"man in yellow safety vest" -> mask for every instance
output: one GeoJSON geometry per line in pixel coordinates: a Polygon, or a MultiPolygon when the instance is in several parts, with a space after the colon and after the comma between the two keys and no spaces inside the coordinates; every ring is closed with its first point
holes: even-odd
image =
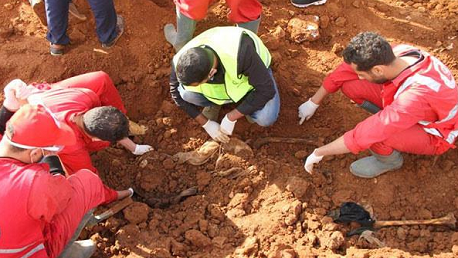
{"type": "Polygon", "coordinates": [[[277,120],[280,107],[280,100],[277,86],[270,68],[271,56],[268,50],[256,34],[248,30],[238,27],[216,27],[204,32],[189,42],[174,56],[170,80],[170,89],[172,97],[176,104],[199,123],[214,140],[227,142],[234,129],[236,121],[245,115],[249,121],[255,122],[261,126],[270,126],[277,120]],[[220,124],[216,122],[221,105],[237,102],[238,106],[225,115],[220,124]],[[202,113],[197,107],[204,107],[202,113]]]}

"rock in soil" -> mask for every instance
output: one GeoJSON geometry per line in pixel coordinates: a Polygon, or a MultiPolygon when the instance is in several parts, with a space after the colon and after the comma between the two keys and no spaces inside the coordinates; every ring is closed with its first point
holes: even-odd
{"type": "Polygon", "coordinates": [[[148,219],[148,215],[150,211],[150,207],[147,204],[139,202],[135,202],[133,203],[123,210],[124,216],[130,223],[137,224],[144,222],[148,219]]]}
{"type": "Polygon", "coordinates": [[[300,199],[306,195],[307,189],[309,185],[309,182],[304,179],[300,177],[293,176],[289,178],[286,184],[286,189],[291,192],[293,193],[296,198],[300,199]]]}
{"type": "Polygon", "coordinates": [[[206,247],[210,245],[211,245],[211,241],[210,238],[209,238],[200,232],[200,231],[192,229],[193,230],[186,231],[185,235],[185,239],[187,240],[193,245],[197,247],[206,247]]]}
{"type": "Polygon", "coordinates": [[[319,17],[314,15],[307,15],[303,16],[300,16],[296,18],[291,19],[288,23],[288,31],[290,34],[292,40],[297,43],[301,43],[305,41],[315,41],[320,38],[319,25],[319,17]]]}

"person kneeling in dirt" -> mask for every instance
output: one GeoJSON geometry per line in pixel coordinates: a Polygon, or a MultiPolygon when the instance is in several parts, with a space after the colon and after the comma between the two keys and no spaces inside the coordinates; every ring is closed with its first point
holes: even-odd
{"type": "Polygon", "coordinates": [[[257,35],[248,30],[237,27],[217,27],[206,31],[189,42],[174,56],[170,80],[170,92],[175,103],[199,123],[214,140],[225,142],[229,141],[229,137],[232,133],[238,119],[244,116],[262,126],[270,126],[277,120],[280,108],[280,99],[277,86],[270,68],[271,60],[271,55],[257,35]],[[214,121],[218,116],[221,105],[232,103],[241,103],[223,118],[220,124],[214,121]],[[202,114],[196,106],[204,106],[202,114]]]}
{"type": "MultiPolygon", "coordinates": [[[[76,141],[76,137],[69,126],[56,120],[54,116],[45,106],[25,104],[8,121],[5,133],[0,143],[0,208],[0,253],[2,257],[76,257],[89,258],[96,248],[92,240],[75,241],[86,223],[91,216],[91,210],[99,205],[109,203],[117,199],[122,199],[132,195],[133,190],[116,191],[105,187],[97,175],[88,170],[80,170],[70,177],[66,178],[62,167],[56,154],[64,145],[73,145],[76,141]]],[[[0,111],[0,123],[4,129],[8,114],[3,106],[0,111]]]]}
{"type": "Polygon", "coordinates": [[[119,94],[108,74],[100,71],[77,76],[52,84],[44,83],[28,86],[20,80],[15,80],[5,87],[5,104],[10,115],[20,107],[19,99],[27,99],[28,103],[35,104],[45,104],[56,115],[58,120],[67,125],[74,131],[77,139],[75,143],[64,147],[59,154],[67,172],[70,175],[81,169],[88,169],[97,174],[97,169],[92,165],[90,152],[101,150],[116,142],[122,145],[136,155],[141,155],[153,149],[148,145],[138,145],[128,138],[129,122],[125,114],[126,110],[119,94]]]}
{"type": "Polygon", "coordinates": [[[458,134],[458,91],[452,74],[446,66],[436,58],[417,48],[406,45],[391,46],[382,36],[372,32],[363,32],[354,37],[343,52],[344,62],[324,80],[323,84],[313,97],[299,107],[300,124],[311,117],[325,96],[340,89],[347,96],[361,107],[374,114],[333,142],[318,148],[306,159],[305,168],[310,173],[313,169],[313,165],[321,161],[324,156],[351,152],[355,154],[368,148],[372,155],[351,163],[350,170],[354,175],[365,178],[372,178],[392,170],[399,169],[404,163],[400,152],[428,155],[439,155],[452,148],[458,134]]]}

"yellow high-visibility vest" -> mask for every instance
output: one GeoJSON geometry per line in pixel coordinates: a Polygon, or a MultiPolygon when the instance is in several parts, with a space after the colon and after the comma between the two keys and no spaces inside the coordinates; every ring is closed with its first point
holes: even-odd
{"type": "Polygon", "coordinates": [[[231,26],[229,27],[216,27],[208,30],[199,35],[186,44],[173,58],[173,64],[175,67],[181,55],[191,48],[196,47],[203,47],[208,46],[216,52],[224,68],[225,74],[225,84],[216,84],[204,83],[197,86],[191,86],[183,85],[186,90],[203,94],[208,100],[218,105],[221,105],[226,103],[237,102],[253,89],[253,86],[249,84],[248,77],[242,74],[237,74],[237,57],[241,41],[242,35],[246,34],[252,39],[256,48],[256,51],[267,68],[271,65],[271,56],[267,48],[256,34],[248,30],[238,27],[231,26]]]}

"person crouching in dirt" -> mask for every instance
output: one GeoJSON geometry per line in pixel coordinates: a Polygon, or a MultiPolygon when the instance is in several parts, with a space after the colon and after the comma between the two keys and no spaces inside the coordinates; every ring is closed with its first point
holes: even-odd
{"type": "Polygon", "coordinates": [[[152,146],[136,144],[128,138],[129,122],[125,114],[126,110],[119,94],[108,74],[100,71],[80,75],[52,84],[44,83],[28,86],[20,80],[16,80],[7,85],[4,90],[5,94],[5,101],[10,107],[8,112],[12,113],[20,107],[19,99],[27,99],[28,103],[35,104],[44,104],[55,114],[58,120],[71,128],[76,136],[76,142],[63,148],[59,155],[69,176],[81,169],[88,169],[97,174],[97,169],[92,165],[90,152],[96,151],[106,148],[112,143],[118,142],[135,155],[141,155],[152,150],[152,146]]]}
{"type": "MultiPolygon", "coordinates": [[[[75,241],[89,218],[92,210],[99,205],[109,203],[117,199],[122,199],[132,195],[132,190],[115,191],[106,187],[97,175],[88,170],[80,170],[70,177],[66,178],[59,160],[55,154],[65,145],[73,145],[77,140],[72,128],[67,125],[56,120],[53,114],[45,106],[25,104],[8,120],[5,133],[0,143],[0,253],[2,257],[65,257],[76,257],[89,258],[95,250],[95,246],[92,240],[75,241]]],[[[8,113],[3,105],[0,111],[0,123],[4,129],[8,113]]]]}
{"type": "Polygon", "coordinates": [[[324,156],[351,152],[355,154],[368,148],[372,155],[351,163],[350,170],[354,175],[365,178],[374,178],[386,172],[401,168],[403,164],[402,152],[426,155],[439,155],[454,147],[454,143],[458,134],[458,91],[452,73],[442,62],[420,49],[406,45],[391,46],[382,36],[372,32],[363,32],[354,37],[343,52],[344,62],[325,79],[321,87],[313,97],[299,107],[300,124],[311,117],[325,96],[340,89],[347,96],[361,107],[374,114],[333,142],[318,148],[306,159],[305,168],[310,173],[313,169],[313,165],[321,161],[324,156]]]}
{"type": "Polygon", "coordinates": [[[217,27],[206,31],[196,37],[188,43],[174,56],[170,80],[170,90],[172,98],[178,106],[199,123],[213,139],[222,142],[227,142],[234,129],[237,120],[244,116],[262,126],[270,126],[277,120],[280,108],[280,99],[277,86],[270,68],[271,60],[271,55],[257,35],[250,31],[239,27],[217,27]],[[214,121],[218,118],[219,111],[222,104],[239,103],[237,107],[225,115],[220,124],[214,121]],[[201,113],[197,106],[205,107],[201,113]]]}

